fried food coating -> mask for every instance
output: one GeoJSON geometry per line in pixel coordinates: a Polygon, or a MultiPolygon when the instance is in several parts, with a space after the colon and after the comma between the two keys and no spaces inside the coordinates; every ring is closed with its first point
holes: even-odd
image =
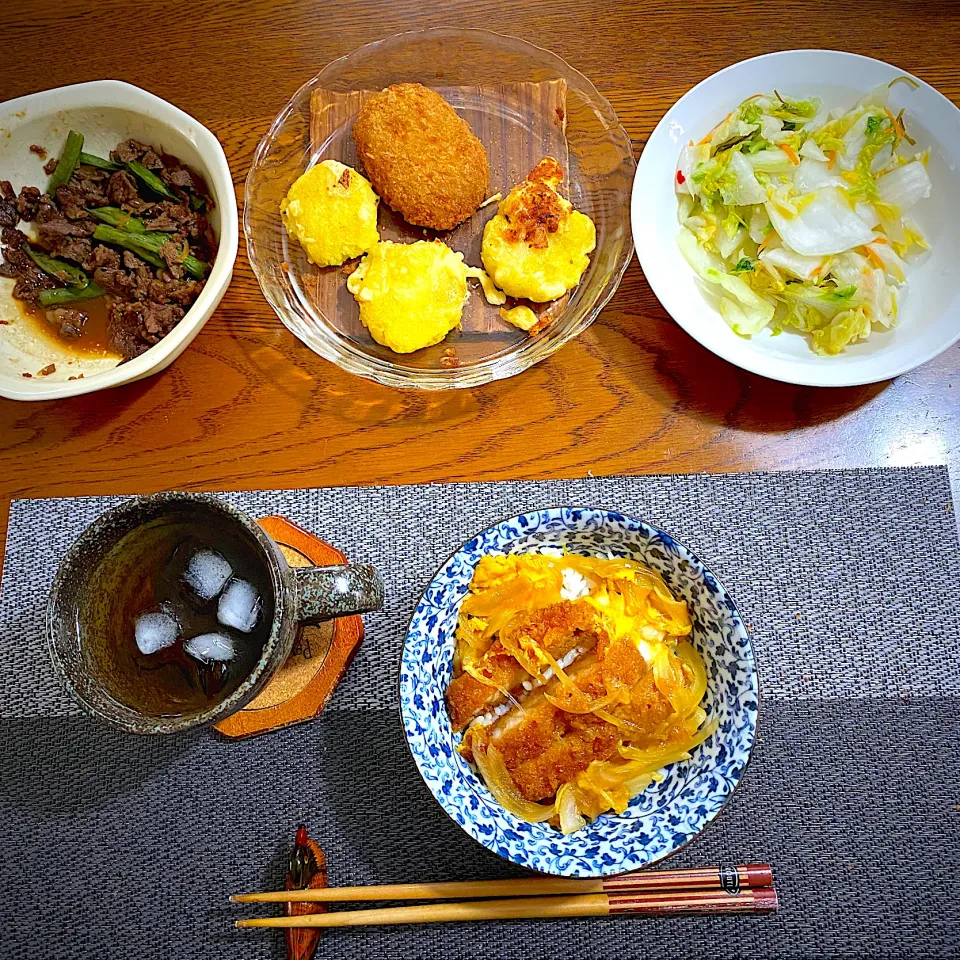
{"type": "Polygon", "coordinates": [[[375,341],[397,353],[410,353],[438,343],[460,323],[463,307],[468,295],[466,269],[462,256],[438,240],[405,244],[383,241],[373,247],[347,281],[347,287],[359,304],[360,319],[375,341]]]}
{"type": "Polygon", "coordinates": [[[520,613],[514,617],[480,660],[477,667],[489,682],[485,683],[465,672],[451,680],[446,693],[448,707],[454,731],[462,730],[471,720],[507,701],[506,691],[522,692],[520,684],[529,677],[504,644],[521,635],[533,640],[559,660],[577,646],[592,650],[598,643],[605,644],[609,641],[606,631],[594,612],[582,605],[562,602],[530,613],[520,613]]]}
{"type": "MultiPolygon", "coordinates": [[[[522,796],[528,800],[539,801],[552,797],[563,784],[572,780],[594,761],[615,758],[624,734],[617,726],[591,714],[576,714],[559,710],[548,701],[543,690],[538,690],[524,702],[522,711],[513,708],[492,726],[491,741],[500,751],[512,778],[522,796]]],[[[671,706],[659,691],[639,652],[631,645],[621,645],[618,650],[623,662],[619,667],[628,675],[631,688],[630,699],[612,708],[611,713],[637,728],[651,734],[671,716],[671,706]]],[[[585,664],[578,674],[571,671],[575,687],[596,697],[605,691],[602,663],[585,664]]],[[[560,684],[554,678],[547,691],[559,692],[560,684]]]]}
{"type": "Polygon", "coordinates": [[[596,247],[596,230],[592,220],[575,209],[557,190],[563,178],[562,168],[554,158],[546,157],[499,203],[498,212],[484,227],[481,255],[484,266],[496,285],[509,296],[543,302],[557,299],[578,284],[589,263],[589,253],[596,247]]]}
{"type": "Polygon", "coordinates": [[[366,101],[356,118],[353,131],[359,157],[376,193],[410,223],[438,230],[452,229],[473,213],[486,196],[489,179],[489,165],[485,149],[468,125],[440,95],[418,83],[401,83],[389,86],[366,101]]]}
{"type": "Polygon", "coordinates": [[[321,267],[342,264],[348,259],[360,256],[378,243],[377,212],[378,199],[367,180],[350,168],[335,160],[325,160],[313,167],[296,180],[281,203],[280,210],[287,231],[300,242],[311,261],[321,267]]]}

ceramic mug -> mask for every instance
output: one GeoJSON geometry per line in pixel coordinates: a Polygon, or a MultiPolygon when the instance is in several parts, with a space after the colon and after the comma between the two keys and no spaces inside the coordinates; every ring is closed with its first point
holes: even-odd
{"type": "Polygon", "coordinates": [[[383,586],[371,565],[290,568],[276,544],[253,519],[211,495],[169,492],[134,498],[100,516],[71,546],[56,573],[47,604],[47,642],[52,661],[69,691],[89,714],[124,730],[141,734],[174,733],[217,722],[249,703],[290,655],[300,625],[378,610],[383,604],[383,586]],[[133,610],[113,609],[146,565],[155,563],[165,531],[195,529],[202,532],[214,551],[218,541],[235,545],[252,571],[251,579],[262,586],[257,646],[249,655],[260,654],[237,686],[200,707],[178,712],[176,703],[161,709],[131,703],[131,681],[141,685],[135,689],[157,696],[150,688],[150,657],[144,658],[145,669],[133,677],[129,664],[138,654],[133,648],[133,610]],[[114,625],[130,633],[125,645],[113,638],[114,625]]]}

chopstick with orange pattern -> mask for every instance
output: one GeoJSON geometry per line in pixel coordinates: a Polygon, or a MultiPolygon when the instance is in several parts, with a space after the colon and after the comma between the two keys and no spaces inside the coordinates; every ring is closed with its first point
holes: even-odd
{"type": "Polygon", "coordinates": [[[379,900],[478,898],[512,894],[512,898],[463,902],[433,903],[307,915],[296,917],[256,918],[236,921],[239,927],[326,927],[477,920],[651,914],[706,913],[771,913],[778,908],[771,867],[765,863],[667,871],[645,871],[598,879],[524,878],[512,880],[383,885],[247,894],[230,897],[235,902],[335,902],[379,900]]]}

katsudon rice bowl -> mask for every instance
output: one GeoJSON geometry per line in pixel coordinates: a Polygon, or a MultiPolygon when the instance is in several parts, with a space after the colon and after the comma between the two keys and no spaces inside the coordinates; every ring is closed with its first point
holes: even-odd
{"type": "Polygon", "coordinates": [[[572,877],[600,877],[642,868],[671,855],[699,834],[729,801],[747,765],[757,729],[758,684],[751,642],[732,598],[702,562],[669,534],[619,513],[590,508],[566,507],[540,510],[500,522],[469,540],[442,565],[423,593],[410,622],[400,665],[400,709],[408,744],[421,775],[446,813],[478,842],[507,860],[543,873],[572,877]],[[571,765],[571,754],[582,752],[582,742],[563,753],[571,731],[603,727],[582,696],[606,640],[583,642],[592,630],[582,622],[604,607],[599,636],[607,629],[647,659],[647,686],[637,681],[634,702],[659,679],[655,651],[661,643],[679,655],[688,674],[692,698],[669,719],[687,724],[679,749],[664,750],[666,766],[652,770],[650,740],[643,739],[623,694],[593,701],[594,713],[612,723],[624,716],[617,745],[584,770],[571,765]],[[544,713],[544,698],[577,716],[547,751],[528,737],[520,758],[507,752],[506,738],[484,759],[476,745],[495,741],[500,726],[515,731],[535,724],[544,713]],[[647,586],[655,626],[614,627],[624,619],[604,609],[624,579],[647,586]],[[496,652],[498,643],[510,648],[529,674],[518,686],[471,657],[464,639],[488,626],[491,635],[479,649],[496,652]],[[650,774],[621,779],[608,800],[596,803],[587,781],[630,760],[636,765],[642,755],[650,774]],[[548,620],[554,636],[573,625],[578,642],[551,646],[530,624],[548,620]],[[536,570],[530,592],[516,591],[503,571],[536,570]],[[522,643],[512,642],[521,621],[527,631],[522,643]],[[492,684],[487,698],[473,678],[492,684]],[[525,596],[521,610],[502,608],[525,596]],[[547,782],[537,781],[547,762],[547,782]],[[581,688],[563,690],[573,679],[581,688]],[[500,766],[491,772],[491,754],[500,766]],[[512,779],[505,779],[504,757],[512,779]]]}

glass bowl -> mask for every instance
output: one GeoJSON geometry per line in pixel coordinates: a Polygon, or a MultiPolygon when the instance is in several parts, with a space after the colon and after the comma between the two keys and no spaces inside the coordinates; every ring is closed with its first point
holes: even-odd
{"type": "MultiPolygon", "coordinates": [[[[330,64],[294,95],[258,146],[246,183],[243,221],[249,259],[268,302],[288,329],[318,354],[353,373],[389,386],[425,389],[467,388],[514,375],[543,359],[588,327],[616,290],[631,255],[632,244],[629,226],[630,190],[636,166],[630,140],[610,104],[589,81],[560,58],[525,41],[479,29],[439,28],[404,33],[367,45],[330,64]],[[334,267],[323,270],[310,263],[297,242],[288,238],[279,213],[280,202],[295,179],[323,158],[357,165],[351,127],[358,105],[349,93],[378,90],[400,81],[419,81],[444,95],[482,139],[491,158],[490,194],[504,194],[540,160],[555,134],[537,110],[537,97],[519,96],[516,101],[484,95],[484,90],[528,89],[560,80],[566,83],[566,104],[552,124],[566,123],[565,193],[576,208],[594,219],[598,243],[580,283],[557,308],[550,323],[533,337],[499,319],[497,307],[465,310],[463,324],[438,345],[401,356],[376,343],[360,323],[357,304],[346,289],[346,270],[334,267]],[[335,121],[311,127],[311,104],[316,90],[342,101],[335,121]],[[508,167],[495,161],[512,138],[521,138],[526,147],[508,167]],[[339,285],[331,298],[332,270],[339,285]]],[[[467,263],[480,267],[477,217],[484,222],[497,212],[494,202],[482,207],[461,227],[441,234],[409,226],[381,202],[379,220],[383,238],[418,239],[437,237],[464,254],[467,263]]]]}

